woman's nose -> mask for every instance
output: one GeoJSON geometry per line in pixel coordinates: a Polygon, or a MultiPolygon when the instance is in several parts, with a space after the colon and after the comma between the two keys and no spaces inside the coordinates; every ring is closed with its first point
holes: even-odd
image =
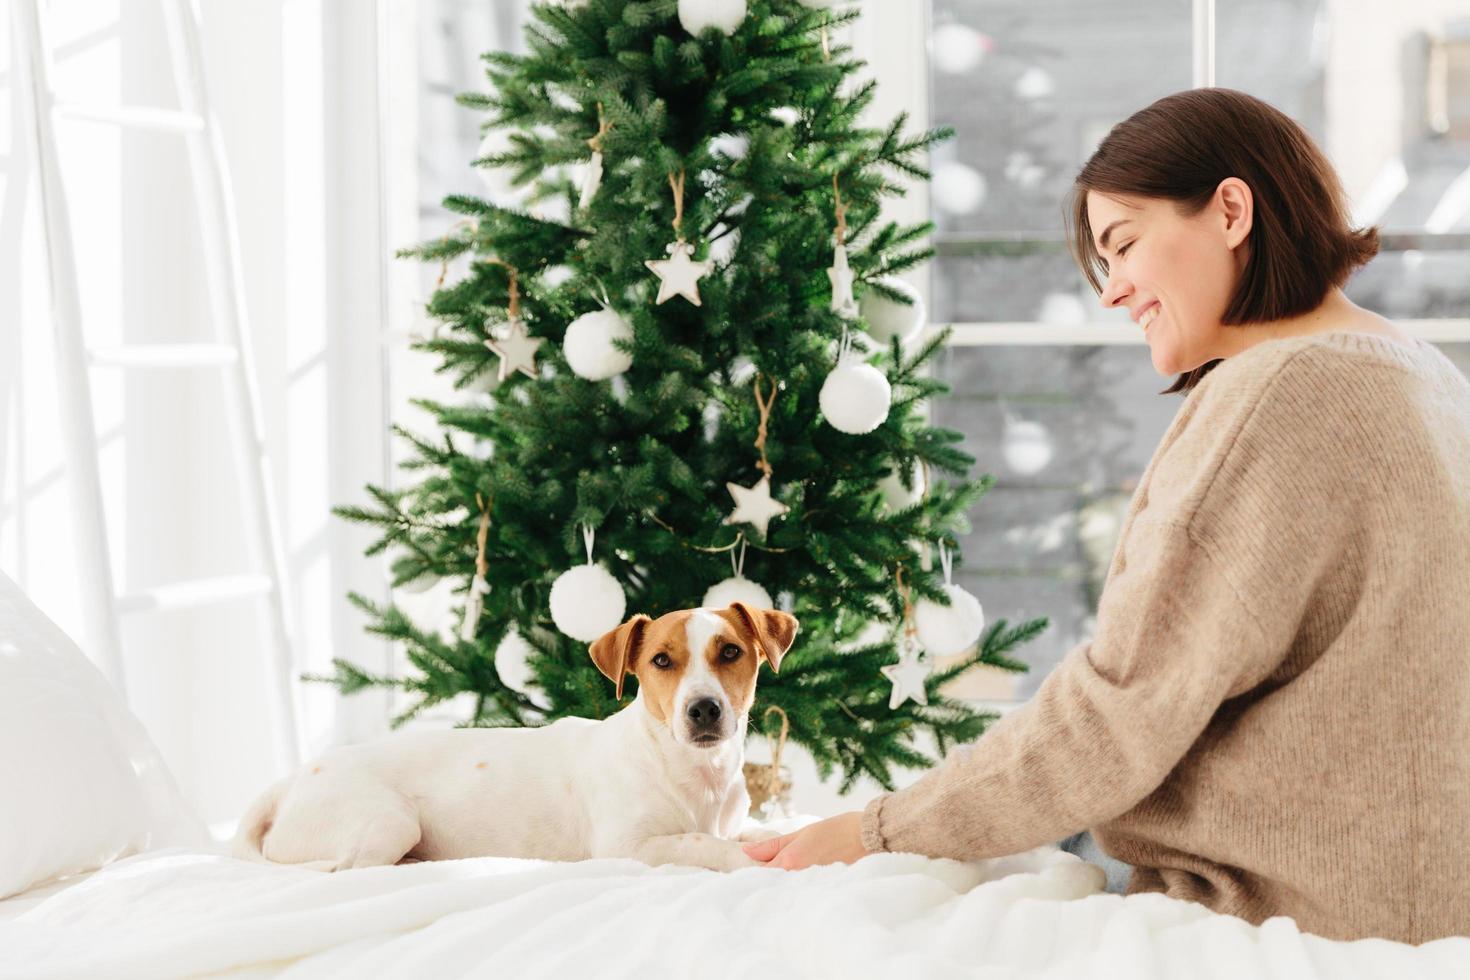
{"type": "Polygon", "coordinates": [[[1132,293],[1132,287],[1124,280],[1117,278],[1111,270],[1100,297],[1101,304],[1106,308],[1110,308],[1116,306],[1132,293]]]}

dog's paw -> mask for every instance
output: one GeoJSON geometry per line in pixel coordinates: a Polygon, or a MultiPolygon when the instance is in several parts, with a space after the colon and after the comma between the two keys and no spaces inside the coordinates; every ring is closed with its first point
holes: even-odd
{"type": "Polygon", "coordinates": [[[736,840],[742,843],[754,843],[781,837],[783,835],[776,831],[764,828],[752,828],[741,833],[736,840]]]}
{"type": "Polygon", "coordinates": [[[343,869],[343,863],[337,859],[323,859],[296,863],[288,866],[321,872],[334,873],[343,869]]]}
{"type": "Polygon", "coordinates": [[[764,867],[762,863],[751,858],[742,851],[738,850],[728,856],[726,866],[715,870],[733,871],[747,868],[764,867]]]}

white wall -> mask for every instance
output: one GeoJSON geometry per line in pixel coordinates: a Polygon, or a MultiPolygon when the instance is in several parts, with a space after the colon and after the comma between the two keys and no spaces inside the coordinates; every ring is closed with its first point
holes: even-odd
{"type": "MultiPolygon", "coordinates": [[[[362,483],[382,477],[380,242],[376,142],[376,22],[372,4],[203,0],[205,77],[229,155],[267,445],[287,550],[298,659],[303,670],[327,672],[332,656],[350,656],[381,670],[387,648],[366,635],[344,597],[349,589],[382,593],[382,572],[360,556],[371,536],[329,515],[330,506],[356,499],[362,483]]],[[[22,134],[8,17],[1,19],[0,168],[0,566],[73,636],[81,636],[79,602],[69,587],[76,554],[68,529],[65,473],[61,469],[46,275],[35,175],[22,134]]],[[[122,591],[197,576],[246,570],[241,497],[226,449],[217,375],[131,374],[126,383],[94,370],[97,426],[104,439],[103,474],[115,580],[122,591]]],[[[182,140],[64,122],[59,125],[60,154],[73,217],[86,335],[94,344],[207,338],[206,301],[182,140]]],[[[135,617],[124,623],[125,664],[132,700],[188,796],[210,822],[232,819],[275,772],[267,723],[264,639],[249,601],[172,615],[135,617]]],[[[66,99],[173,106],[172,84],[157,5],[111,0],[51,5],[57,88],[66,99]]],[[[329,688],[305,687],[307,749],[381,731],[385,698],[368,695],[340,704],[329,688]]]]}

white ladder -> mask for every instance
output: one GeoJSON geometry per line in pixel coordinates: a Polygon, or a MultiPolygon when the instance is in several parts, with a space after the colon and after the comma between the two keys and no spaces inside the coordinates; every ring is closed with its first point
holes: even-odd
{"type": "Polygon", "coordinates": [[[301,762],[300,709],[295,684],[284,554],[276,516],[244,301],[237,226],[222,138],[205,95],[197,0],[161,0],[180,111],[128,106],[82,106],[55,102],[40,0],[10,0],[21,63],[16,74],[31,90],[33,144],[39,171],[57,359],[65,457],[70,476],[73,526],[78,546],[77,586],[81,596],[87,652],[126,699],[127,695],[120,641],[120,616],[142,612],[178,610],[247,596],[259,597],[263,631],[273,649],[268,659],[270,708],[278,765],[287,772],[301,762]],[[247,545],[252,564],[267,571],[175,583],[120,596],[115,590],[107,535],[88,367],[124,369],[224,369],[229,436],[246,498],[247,545]],[[70,221],[53,128],[53,117],[179,134],[187,143],[194,198],[200,217],[213,343],[142,345],[106,350],[87,347],[83,335],[70,221]]]}

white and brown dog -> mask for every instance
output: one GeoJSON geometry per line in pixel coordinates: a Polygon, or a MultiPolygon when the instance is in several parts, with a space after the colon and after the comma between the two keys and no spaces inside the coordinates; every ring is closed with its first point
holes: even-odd
{"type": "Polygon", "coordinates": [[[750,804],[743,778],[744,741],[761,659],[776,672],[799,627],[792,615],[736,603],[728,608],[671,611],[657,620],[637,615],[589,647],[598,669],[616,684],[619,700],[627,673],[639,677],[639,693],[630,705],[602,721],[567,717],[540,728],[473,728],[397,733],[364,744],[334,748],[264,792],[243,816],[232,847],[235,857],[325,870],[482,856],[520,857],[567,861],[607,857],[630,857],[652,865],[683,863],[722,871],[758,865],[741,851],[740,842],[776,836],[762,830],[739,834],[750,804]]]}

